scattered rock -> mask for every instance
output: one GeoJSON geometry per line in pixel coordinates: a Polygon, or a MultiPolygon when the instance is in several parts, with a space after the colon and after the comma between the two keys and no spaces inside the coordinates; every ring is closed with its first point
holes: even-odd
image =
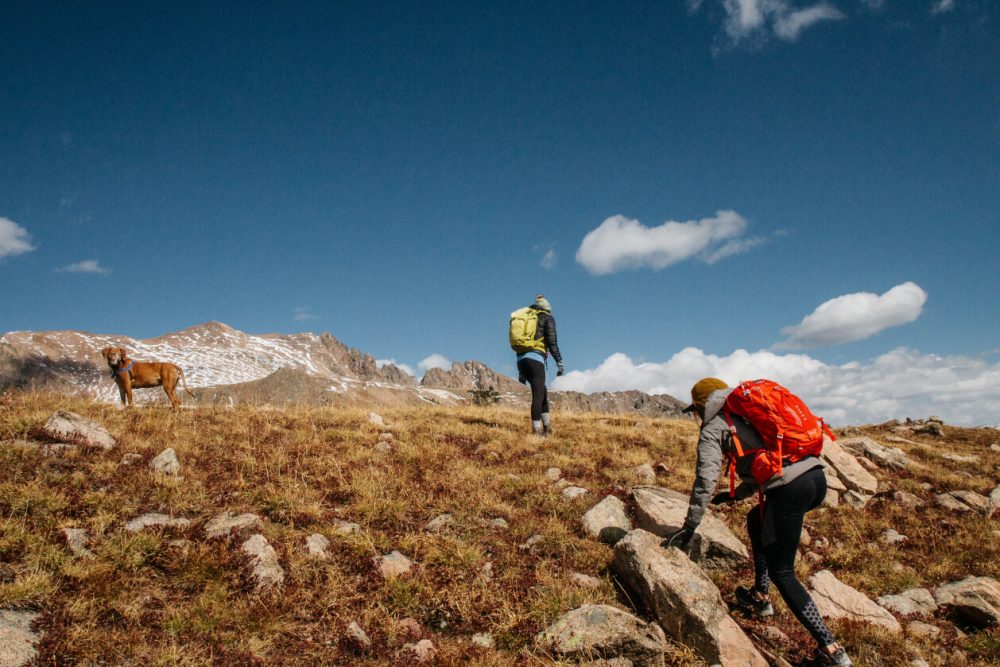
{"type": "Polygon", "coordinates": [[[229,512],[222,512],[211,519],[206,523],[205,528],[206,537],[210,539],[229,535],[232,531],[236,531],[254,529],[259,529],[263,526],[261,518],[257,515],[252,513],[244,513],[239,515],[235,515],[229,512]]]}
{"type": "Polygon", "coordinates": [[[958,463],[979,463],[979,457],[974,455],[961,455],[954,453],[946,453],[941,456],[947,460],[958,463]]]}
{"type": "Polygon", "coordinates": [[[863,509],[866,505],[871,496],[865,495],[853,490],[849,490],[842,495],[841,500],[847,505],[859,510],[863,509]]]}
{"type": "Polygon", "coordinates": [[[922,507],[925,503],[916,495],[903,491],[897,491],[893,493],[892,498],[895,502],[903,507],[911,509],[922,507]]]}
{"type": "Polygon", "coordinates": [[[966,490],[949,491],[949,495],[962,502],[974,510],[984,514],[988,513],[992,509],[993,505],[989,498],[973,491],[966,490]]]}
{"type": "Polygon", "coordinates": [[[552,483],[552,486],[556,488],[561,490],[571,486],[570,482],[564,479],[559,479],[552,483]]]}
{"type": "Polygon", "coordinates": [[[670,469],[666,464],[662,462],[657,462],[654,467],[655,472],[660,475],[665,475],[665,476],[670,474],[670,469]]]}
{"type": "Polygon", "coordinates": [[[381,442],[391,444],[395,442],[395,437],[393,433],[388,432],[384,432],[379,435],[378,442],[381,442]]]}
{"type": "Polygon", "coordinates": [[[425,633],[424,629],[417,620],[411,617],[407,617],[395,623],[394,630],[397,638],[403,641],[415,641],[420,639],[425,633]]]}
{"type": "Polygon", "coordinates": [[[488,582],[492,581],[493,577],[493,566],[492,562],[486,562],[480,570],[480,576],[484,581],[488,582]]]}
{"type": "Polygon", "coordinates": [[[528,538],[525,542],[519,545],[519,549],[524,550],[529,550],[544,540],[544,537],[540,534],[534,534],[528,538]]]}
{"type": "Polygon", "coordinates": [[[561,496],[568,501],[572,501],[587,494],[588,490],[584,488],[575,486],[569,486],[561,490],[561,496]]]}
{"type": "Polygon", "coordinates": [[[349,641],[359,648],[366,649],[371,647],[372,643],[367,634],[356,621],[353,621],[348,625],[346,633],[349,641]]]}
{"type": "Polygon", "coordinates": [[[936,437],[943,437],[944,433],[941,422],[937,421],[929,421],[924,423],[917,423],[909,427],[910,432],[917,434],[921,434],[936,437]]]}
{"type": "Polygon", "coordinates": [[[621,581],[652,614],[666,632],[691,648],[709,664],[736,665],[743,667],[766,667],[768,663],[731,617],[718,589],[699,567],[677,548],[665,549],[660,546],[662,538],[644,530],[633,530],[615,545],[612,569],[621,581]]]}
{"type": "Polygon", "coordinates": [[[509,526],[508,522],[504,518],[500,517],[496,517],[490,521],[490,525],[495,528],[502,530],[508,530],[509,526]]]}
{"type": "Polygon", "coordinates": [[[829,507],[838,507],[840,503],[840,496],[838,492],[832,488],[828,488],[826,495],[823,501],[823,505],[829,507]]]}
{"type": "Polygon", "coordinates": [[[371,411],[368,415],[368,419],[370,424],[380,427],[384,427],[385,423],[384,419],[378,414],[371,411]]]}
{"type": "Polygon", "coordinates": [[[606,605],[588,604],[557,617],[554,623],[535,637],[535,644],[540,648],[550,652],[558,658],[576,662],[590,658],[625,658],[638,667],[663,667],[666,638],[661,628],[654,623],[648,623],[625,611],[606,605]]]}
{"type": "Polygon", "coordinates": [[[315,533],[308,536],[305,541],[308,555],[312,558],[320,560],[327,560],[329,557],[328,549],[330,545],[329,539],[325,536],[319,533],[315,533]]]}
{"type": "Polygon", "coordinates": [[[1000,582],[993,578],[972,576],[962,580],[941,586],[933,591],[933,596],[939,607],[944,607],[965,623],[978,628],[1000,626],[1000,582]]]}
{"type": "Polygon", "coordinates": [[[545,477],[548,481],[553,482],[558,481],[562,476],[562,472],[560,468],[554,467],[549,467],[545,472],[545,477]]]}
{"type": "Polygon", "coordinates": [[[495,648],[495,641],[493,637],[490,633],[477,633],[472,636],[470,640],[472,644],[480,648],[489,650],[495,648]]]}
{"type": "Polygon", "coordinates": [[[768,625],[764,627],[760,630],[761,636],[773,645],[782,645],[790,643],[790,639],[789,636],[777,627],[768,625]]]}
{"type": "Polygon", "coordinates": [[[588,589],[595,589],[600,587],[602,583],[601,579],[581,573],[574,572],[569,575],[569,580],[575,585],[581,588],[588,589]]]}
{"type": "Polygon", "coordinates": [[[175,452],[174,448],[167,448],[154,458],[149,465],[153,471],[168,475],[177,475],[180,469],[180,465],[175,452]]]}
{"type": "Polygon", "coordinates": [[[633,528],[627,515],[625,503],[615,496],[610,495],[585,513],[581,520],[582,525],[589,535],[609,544],[614,544],[633,528]]]}
{"type": "Polygon", "coordinates": [[[881,543],[889,545],[905,542],[908,538],[905,536],[890,528],[885,530],[879,538],[881,543]]]}
{"type": "Polygon", "coordinates": [[[405,657],[418,663],[423,663],[431,661],[436,656],[436,649],[433,643],[428,639],[423,639],[413,644],[408,644],[404,646],[403,652],[405,657]]]}
{"type": "Polygon", "coordinates": [[[388,554],[374,559],[376,565],[382,577],[386,580],[392,580],[399,576],[409,573],[414,565],[412,561],[399,552],[395,550],[388,554]]]}
{"type": "Polygon", "coordinates": [[[908,468],[911,462],[904,452],[897,448],[884,446],[867,437],[844,438],[838,441],[841,447],[857,455],[862,456],[880,466],[896,470],[902,470],[908,468]]]}
{"type": "Polygon", "coordinates": [[[639,484],[646,485],[654,485],[656,481],[656,473],[651,464],[646,463],[635,467],[632,472],[632,476],[639,484]]]}
{"type": "Polygon", "coordinates": [[[69,411],[59,410],[52,415],[41,429],[42,433],[47,437],[62,443],[99,448],[106,450],[112,449],[116,443],[114,437],[101,425],[69,411]]]}
{"type": "Polygon", "coordinates": [[[142,455],[136,452],[130,452],[125,454],[124,454],[120,462],[121,465],[132,465],[141,461],[143,457],[142,455]]]}
{"type": "Polygon", "coordinates": [[[388,442],[383,441],[379,441],[373,447],[375,451],[381,454],[389,454],[392,450],[392,445],[388,442]]]}
{"type": "Polygon", "coordinates": [[[351,535],[359,532],[361,528],[359,524],[340,520],[335,520],[331,523],[332,531],[340,535],[351,535]]]}
{"type": "Polygon", "coordinates": [[[925,638],[934,638],[940,635],[941,631],[939,627],[920,621],[911,621],[906,627],[907,634],[914,637],[925,638]]]}
{"type": "Polygon", "coordinates": [[[447,513],[439,515],[430,521],[424,528],[425,531],[435,533],[439,533],[448,527],[453,524],[454,519],[452,515],[447,513]]]}
{"type": "Polygon", "coordinates": [[[258,533],[253,535],[243,543],[241,547],[242,551],[254,560],[253,576],[256,581],[257,591],[281,585],[284,579],[284,571],[279,564],[277,554],[263,535],[258,533]]]}
{"type": "Polygon", "coordinates": [[[0,665],[7,667],[20,667],[33,662],[37,654],[35,646],[40,640],[40,636],[31,630],[31,625],[41,615],[35,612],[0,609],[0,665]]]}
{"type": "Polygon", "coordinates": [[[928,615],[933,614],[937,607],[935,600],[930,591],[924,588],[914,588],[895,595],[888,595],[878,598],[877,602],[881,607],[904,616],[913,615],[928,615]]]}
{"type": "Polygon", "coordinates": [[[944,509],[952,511],[963,512],[969,512],[973,511],[970,507],[956,498],[950,492],[936,495],[935,500],[938,505],[944,509]]]}
{"type": "Polygon", "coordinates": [[[868,495],[874,495],[877,491],[877,479],[861,466],[855,457],[841,447],[838,442],[825,438],[823,442],[822,457],[833,469],[836,474],[849,490],[853,490],[868,495]]]}
{"type": "MultiPolygon", "coordinates": [[[[708,509],[688,548],[690,558],[704,567],[717,568],[742,567],[747,563],[749,556],[745,546],[729,529],[729,528],[708,509]]],[[[668,537],[681,528],[686,517],[689,500],[688,496],[672,490],[660,487],[636,487],[631,492],[636,504],[636,526],[664,538],[668,537]]]]}
{"type": "Polygon", "coordinates": [[[994,443],[990,445],[990,450],[996,452],[1000,452],[1000,444],[994,443]]]}
{"type": "Polygon", "coordinates": [[[148,513],[135,518],[125,524],[125,530],[129,532],[139,532],[147,528],[154,527],[181,528],[188,526],[191,523],[189,519],[179,517],[175,518],[164,514],[156,513],[148,513]]]}
{"type": "Polygon", "coordinates": [[[91,551],[87,548],[88,538],[88,534],[85,529],[75,528],[63,528],[62,531],[68,547],[74,555],[82,557],[89,557],[93,555],[91,551]]]}
{"type": "Polygon", "coordinates": [[[930,667],[928,663],[924,660],[920,658],[915,658],[910,661],[909,666],[912,667],[930,667]]]}
{"type": "Polygon", "coordinates": [[[894,633],[899,633],[902,629],[898,621],[887,611],[873,602],[861,592],[840,582],[830,570],[824,570],[813,574],[810,578],[814,602],[824,617],[835,619],[841,618],[854,621],[871,623],[882,627],[894,633]]]}

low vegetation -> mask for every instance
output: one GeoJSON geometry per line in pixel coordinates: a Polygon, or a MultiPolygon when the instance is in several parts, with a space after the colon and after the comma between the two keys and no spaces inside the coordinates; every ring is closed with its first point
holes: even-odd
{"type": "MultiPolygon", "coordinates": [[[[0,575],[0,607],[40,610],[40,664],[247,665],[395,664],[403,644],[420,636],[432,639],[441,665],[540,665],[554,662],[534,648],[532,638],[560,614],[587,602],[628,606],[628,599],[606,571],[612,549],[585,536],[578,523],[582,513],[608,493],[626,498],[635,465],[661,462],[658,483],[685,492],[693,479],[695,422],[592,414],[554,415],[555,436],[544,440],[528,435],[527,415],[493,406],[380,410],[387,426],[373,426],[366,411],[322,408],[200,407],[174,414],[157,406],[130,410],[48,394],[7,393],[0,400],[0,575]],[[204,522],[221,511],[258,513],[265,520],[262,532],[276,551],[287,578],[280,589],[257,595],[238,538],[207,540],[204,522]],[[114,450],[47,452],[36,431],[56,409],[67,409],[104,424],[119,441],[114,450]],[[125,522],[149,511],[192,519],[186,528],[125,532],[125,522]],[[412,574],[384,582],[372,560],[396,549],[417,563],[412,574]],[[179,478],[152,472],[147,463],[167,446],[175,449],[181,464],[179,478]],[[549,467],[559,467],[565,480],[590,490],[585,497],[568,502],[544,474],[549,467]],[[86,528],[92,557],[71,554],[61,529],[86,528]],[[328,561],[309,558],[304,539],[315,532],[331,538],[328,561]],[[575,571],[598,577],[602,585],[591,589],[575,585],[568,576],[575,571]],[[365,630],[372,644],[364,648],[345,633],[352,620],[365,630]],[[424,531],[426,523],[446,512],[454,522],[442,532],[424,531]],[[495,649],[473,647],[471,635],[490,632],[495,649]],[[360,524],[359,532],[342,536],[334,528],[341,520],[360,524]],[[130,452],[142,457],[133,464],[120,462],[130,452]],[[413,632],[402,619],[415,619],[421,630],[413,632]],[[543,538],[532,547],[523,546],[534,534],[543,538]]],[[[1000,577],[1000,542],[995,521],[981,515],[955,515],[933,505],[932,494],[963,487],[988,494],[998,480],[1000,454],[989,449],[999,432],[946,428],[945,438],[916,437],[917,445],[893,444],[927,465],[918,470],[877,472],[882,488],[909,491],[928,502],[922,509],[906,510],[881,493],[862,511],[846,508],[814,512],[807,518],[810,535],[828,539],[819,563],[801,561],[801,575],[826,567],[873,598],[915,585],[934,585],[972,575],[1000,577]],[[889,549],[877,539],[888,526],[908,536],[907,542],[889,549]],[[979,463],[945,462],[935,451],[945,446],[952,452],[979,456],[979,463]]],[[[942,635],[933,642],[892,638],[861,626],[836,626],[859,665],[903,665],[917,654],[938,665],[959,648],[975,666],[1000,663],[1000,633],[995,630],[964,635],[939,618],[942,635]]],[[[761,645],[794,661],[804,658],[808,641],[790,614],[779,606],[776,624],[791,640],[761,645]]],[[[716,577],[725,598],[750,577],[748,568],[716,577]]],[[[738,536],[748,505],[721,512],[738,536]]],[[[680,644],[667,655],[673,665],[699,664],[680,644]]],[[[746,631],[761,637],[759,623],[737,616],[746,631]]],[[[878,427],[862,430],[879,438],[878,427]]]]}

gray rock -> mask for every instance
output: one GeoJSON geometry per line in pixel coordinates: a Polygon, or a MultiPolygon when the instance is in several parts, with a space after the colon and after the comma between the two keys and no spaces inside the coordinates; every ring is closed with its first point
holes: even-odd
{"type": "Polygon", "coordinates": [[[368,419],[370,424],[380,427],[384,427],[385,423],[384,419],[378,414],[371,411],[368,415],[368,419]]]}
{"type": "Polygon", "coordinates": [[[944,509],[963,513],[972,511],[972,508],[959,500],[950,492],[936,495],[935,500],[938,505],[944,509]]]}
{"type": "Polygon", "coordinates": [[[989,497],[989,501],[993,507],[1000,507],[1000,484],[991,491],[989,497]]]}
{"type": "Polygon", "coordinates": [[[924,660],[920,658],[915,658],[910,661],[909,666],[912,667],[930,667],[928,663],[924,660]]]}
{"type": "Polygon", "coordinates": [[[59,442],[88,447],[100,448],[106,450],[112,449],[116,443],[114,437],[101,425],[69,411],[59,410],[48,419],[41,430],[44,435],[59,442]]]}
{"type": "Polygon", "coordinates": [[[842,495],[841,499],[844,504],[859,510],[864,508],[871,496],[865,495],[853,490],[850,490],[842,495]]]}
{"type": "Polygon", "coordinates": [[[143,456],[136,452],[131,452],[124,454],[120,462],[121,465],[132,465],[142,460],[143,456]]]}
{"type": "Polygon", "coordinates": [[[535,637],[535,643],[540,649],[550,652],[557,658],[576,662],[582,660],[600,658],[606,659],[625,658],[640,667],[661,667],[664,663],[666,639],[662,629],[655,624],[646,622],[625,611],[606,605],[589,604],[566,613],[556,619],[554,623],[535,637]]]}
{"type": "MultiPolygon", "coordinates": [[[[687,550],[691,559],[704,567],[719,569],[744,566],[750,557],[744,545],[721,520],[717,518],[708,509],[687,550]]],[[[689,501],[688,496],[672,490],[660,487],[636,487],[631,492],[636,504],[635,523],[637,527],[662,537],[668,537],[681,528],[686,517],[689,501]]]]}
{"type": "Polygon", "coordinates": [[[472,635],[470,639],[471,643],[477,647],[489,650],[495,648],[495,641],[493,637],[490,633],[477,633],[472,635]]]}
{"type": "Polygon", "coordinates": [[[955,453],[946,453],[941,456],[947,460],[958,463],[979,463],[979,457],[974,455],[962,455],[955,453]]]}
{"type": "Polygon", "coordinates": [[[904,507],[912,509],[918,508],[924,506],[925,503],[916,495],[903,491],[897,491],[893,493],[892,498],[896,503],[904,507]]]}
{"type": "Polygon", "coordinates": [[[583,515],[581,522],[588,534],[608,544],[614,544],[633,528],[626,512],[626,506],[619,498],[609,495],[583,515]]]}
{"type": "Polygon", "coordinates": [[[861,592],[840,582],[828,569],[813,574],[810,578],[813,599],[822,616],[832,619],[846,619],[852,621],[869,623],[880,626],[893,633],[900,633],[902,629],[898,621],[887,611],[872,601],[861,592]]]}
{"type": "Polygon", "coordinates": [[[441,532],[453,524],[454,518],[451,514],[446,513],[439,515],[425,525],[424,530],[428,532],[437,533],[441,532]]]}
{"type": "Polygon", "coordinates": [[[823,501],[823,505],[829,507],[838,507],[840,503],[840,494],[835,490],[829,487],[823,501]]]}
{"type": "Polygon", "coordinates": [[[640,485],[654,485],[656,481],[656,474],[653,467],[649,462],[635,467],[632,472],[633,477],[640,485]]]}
{"type": "Polygon", "coordinates": [[[994,627],[1000,624],[1000,582],[993,578],[972,576],[962,580],[938,587],[932,592],[937,605],[946,609],[965,622],[976,627],[994,627]]]}
{"type": "Polygon", "coordinates": [[[662,538],[644,530],[633,530],[615,546],[611,569],[637,600],[648,609],[666,632],[680,642],[689,646],[709,664],[736,665],[743,667],[767,667],[768,663],[731,617],[718,589],[699,567],[677,548],[661,548],[662,538]]]}
{"type": "Polygon", "coordinates": [[[486,562],[480,570],[480,576],[484,581],[489,582],[493,580],[493,566],[492,562],[486,562]]]}
{"type": "Polygon", "coordinates": [[[562,476],[562,470],[556,467],[549,467],[545,472],[545,478],[550,482],[555,482],[559,480],[562,476]]]}
{"type": "Polygon", "coordinates": [[[36,657],[37,653],[35,646],[41,639],[39,635],[31,630],[31,625],[41,615],[35,612],[0,609],[0,664],[4,667],[19,667],[31,663],[36,657]]]}
{"type": "Polygon", "coordinates": [[[572,501],[587,494],[588,490],[584,488],[575,486],[570,486],[565,488],[561,492],[561,496],[568,501],[572,501]]]}
{"type": "Polygon", "coordinates": [[[241,550],[253,560],[253,570],[252,574],[256,582],[256,587],[258,591],[281,585],[284,580],[284,571],[279,564],[277,554],[263,535],[258,533],[253,535],[241,545],[241,550]]]}
{"type": "Polygon", "coordinates": [[[970,490],[956,490],[948,493],[953,497],[962,502],[974,510],[984,514],[988,513],[993,507],[991,500],[987,497],[970,490]]]}
{"type": "Polygon", "coordinates": [[[374,559],[377,568],[384,580],[391,580],[410,572],[414,564],[412,561],[398,551],[395,550],[388,554],[374,559]]]}
{"type": "Polygon", "coordinates": [[[883,531],[879,539],[884,544],[890,545],[905,542],[908,538],[905,536],[890,528],[883,531]]]}
{"type": "Polygon", "coordinates": [[[381,442],[387,443],[391,445],[395,441],[395,437],[393,433],[389,432],[380,433],[378,441],[381,442]]]}
{"type": "Polygon", "coordinates": [[[575,585],[580,588],[589,589],[595,589],[600,587],[602,583],[601,579],[581,573],[574,572],[569,575],[569,580],[575,585]]]}
{"type": "Polygon", "coordinates": [[[229,535],[232,531],[237,531],[253,529],[260,529],[263,525],[261,518],[257,515],[252,513],[244,513],[239,515],[235,515],[229,512],[222,512],[211,519],[206,523],[205,528],[206,537],[210,539],[229,535]]]}
{"type": "Polygon", "coordinates": [[[329,557],[328,549],[330,545],[329,539],[323,535],[318,533],[310,534],[306,539],[306,547],[309,557],[320,560],[327,560],[329,557]]]}
{"type": "Polygon", "coordinates": [[[490,525],[495,528],[502,530],[506,530],[510,527],[508,523],[503,517],[498,517],[490,520],[490,525]]]}
{"type": "Polygon", "coordinates": [[[906,625],[906,633],[911,636],[922,638],[934,638],[940,635],[941,631],[939,627],[919,621],[912,621],[906,625]]]}
{"type": "Polygon", "coordinates": [[[349,640],[352,643],[361,648],[370,648],[372,643],[368,635],[357,622],[353,621],[348,625],[346,633],[349,640]]]}
{"type": "Polygon", "coordinates": [[[167,448],[149,462],[150,467],[153,471],[168,475],[177,475],[180,469],[180,465],[175,452],[174,448],[167,448]]]}
{"type": "Polygon", "coordinates": [[[332,531],[340,535],[351,535],[359,532],[361,528],[359,524],[340,520],[334,520],[332,523],[332,531]]]}
{"type": "Polygon", "coordinates": [[[990,450],[996,452],[1000,452],[1000,444],[994,443],[990,445],[990,450]]]}
{"type": "Polygon", "coordinates": [[[373,447],[375,451],[381,454],[389,454],[392,450],[392,445],[388,442],[383,441],[379,441],[373,447]]]}
{"type": "Polygon", "coordinates": [[[519,549],[524,550],[529,550],[544,540],[543,535],[539,534],[533,534],[523,543],[519,545],[519,549]]]}
{"type": "Polygon", "coordinates": [[[845,484],[840,479],[832,467],[826,466],[824,468],[824,472],[827,482],[827,488],[839,492],[845,492],[848,490],[845,484]]]}
{"type": "Polygon", "coordinates": [[[433,643],[428,639],[423,639],[413,644],[406,644],[403,648],[403,653],[406,659],[412,660],[417,663],[424,663],[433,660],[436,655],[436,649],[433,643]]]}
{"type": "Polygon", "coordinates": [[[843,438],[837,441],[841,447],[859,456],[863,456],[880,466],[896,470],[903,470],[910,466],[911,461],[902,450],[892,447],[886,447],[867,437],[843,438]]]}
{"type": "Polygon", "coordinates": [[[147,528],[154,527],[177,528],[182,528],[187,526],[191,523],[189,519],[178,517],[171,517],[167,515],[159,513],[148,513],[133,519],[125,524],[125,530],[129,532],[139,532],[147,528]]]}
{"type": "Polygon", "coordinates": [[[894,595],[888,595],[878,598],[877,602],[881,607],[901,615],[928,615],[933,614],[937,606],[933,596],[929,590],[922,588],[913,588],[894,595]]]}
{"type": "Polygon", "coordinates": [[[88,538],[88,534],[85,529],[73,528],[63,528],[62,531],[68,547],[74,555],[82,557],[89,557],[93,556],[92,552],[87,548],[88,538]]]}
{"type": "Polygon", "coordinates": [[[849,490],[853,490],[866,495],[876,494],[878,485],[877,479],[860,465],[855,457],[841,447],[838,442],[825,438],[823,444],[822,457],[833,469],[836,474],[849,490]]]}

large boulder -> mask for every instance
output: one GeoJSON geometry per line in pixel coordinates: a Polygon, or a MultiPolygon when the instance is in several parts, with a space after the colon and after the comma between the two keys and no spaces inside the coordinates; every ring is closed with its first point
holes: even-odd
{"type": "Polygon", "coordinates": [[[814,574],[810,579],[812,597],[821,614],[826,618],[835,619],[843,618],[851,621],[864,622],[880,626],[894,633],[900,633],[902,628],[897,620],[888,612],[859,591],[841,582],[827,569],[814,574]]]}
{"type": "Polygon", "coordinates": [[[862,467],[854,456],[840,446],[839,442],[825,438],[823,444],[822,457],[833,469],[838,477],[849,490],[853,490],[865,495],[874,495],[877,491],[878,483],[876,478],[869,472],[862,467]]]}
{"type": "Polygon", "coordinates": [[[884,446],[865,436],[842,438],[837,441],[840,446],[856,455],[865,457],[880,466],[898,470],[903,470],[911,465],[911,461],[901,449],[884,446]]]}
{"type": "Polygon", "coordinates": [[[994,627],[1000,624],[1000,582],[993,578],[972,576],[962,580],[941,586],[933,591],[934,598],[939,607],[943,607],[964,622],[977,627],[994,627]]]}
{"type": "Polygon", "coordinates": [[[585,513],[581,520],[582,525],[589,535],[609,544],[614,544],[632,529],[632,524],[626,513],[626,505],[618,498],[610,495],[585,513]]]}
{"type": "Polygon", "coordinates": [[[69,411],[59,410],[48,419],[41,430],[45,436],[59,442],[109,450],[115,446],[116,442],[113,436],[101,425],[69,411]]]}
{"type": "Polygon", "coordinates": [[[728,609],[717,588],[701,569],[679,549],[661,547],[662,538],[644,530],[633,530],[615,545],[612,569],[619,579],[654,616],[666,632],[680,642],[689,646],[709,664],[719,664],[725,667],[766,667],[768,663],[728,613],[728,609]]]}
{"type": "Polygon", "coordinates": [[[35,646],[41,638],[31,630],[31,624],[40,616],[37,612],[0,609],[0,665],[7,667],[18,667],[32,663],[36,655],[35,646]]]}
{"type": "MultiPolygon", "coordinates": [[[[704,567],[718,569],[741,567],[747,563],[749,555],[745,546],[722,521],[711,514],[711,510],[707,510],[699,527],[690,543],[688,551],[690,558],[704,567]]],[[[688,510],[689,496],[666,488],[653,486],[643,486],[632,489],[632,495],[636,504],[636,526],[661,537],[668,537],[682,527],[688,510]]]]}
{"type": "Polygon", "coordinates": [[[637,667],[663,667],[666,638],[662,629],[654,623],[648,623],[629,613],[607,605],[589,604],[568,612],[557,618],[554,623],[535,637],[535,645],[561,659],[577,662],[587,660],[624,658],[637,667]]]}

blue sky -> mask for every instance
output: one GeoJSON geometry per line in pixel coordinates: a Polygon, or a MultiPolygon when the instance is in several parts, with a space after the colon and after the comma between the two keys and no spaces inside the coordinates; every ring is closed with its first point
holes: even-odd
{"type": "Polygon", "coordinates": [[[0,8],[0,331],[74,329],[148,337],[215,319],[250,333],[328,331],[347,343],[416,369],[426,358],[478,359],[509,372],[512,360],[505,339],[507,314],[543,291],[553,304],[569,372],[559,386],[586,390],[636,388],[682,395],[701,372],[729,380],[774,374],[837,418],[853,421],[932,413],[967,423],[1000,423],[996,258],[1000,232],[1000,5],[993,0],[704,0],[636,3],[253,3],[176,3],[153,9],[129,3],[34,3],[0,8]]]}

